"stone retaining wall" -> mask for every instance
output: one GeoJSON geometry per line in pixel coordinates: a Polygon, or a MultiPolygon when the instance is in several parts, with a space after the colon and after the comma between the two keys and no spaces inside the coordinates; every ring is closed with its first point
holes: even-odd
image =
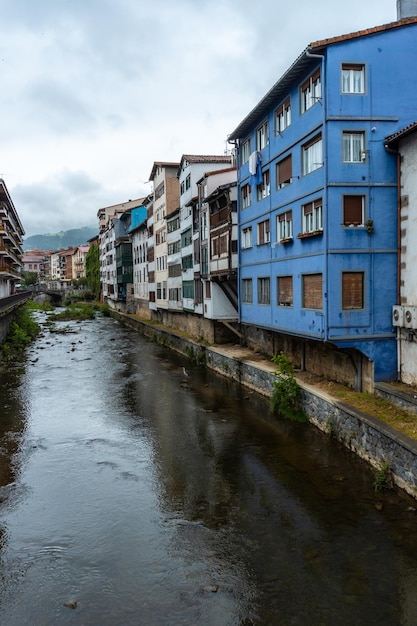
{"type": "MultiPolygon", "coordinates": [[[[376,468],[386,465],[390,467],[392,480],[400,488],[417,499],[417,442],[376,419],[353,409],[312,386],[300,381],[302,391],[301,406],[311,423],[330,436],[334,437],[350,450],[376,468]]],[[[111,314],[125,324],[137,330],[150,339],[184,354],[194,361],[204,363],[211,369],[268,397],[273,393],[274,373],[260,364],[241,360],[228,354],[226,348],[218,347],[214,348],[201,345],[188,338],[180,337],[164,329],[152,327],[138,320],[122,314],[111,314]]]]}

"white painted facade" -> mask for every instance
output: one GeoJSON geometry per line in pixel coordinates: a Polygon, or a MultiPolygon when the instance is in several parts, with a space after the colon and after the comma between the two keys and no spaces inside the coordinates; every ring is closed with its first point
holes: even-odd
{"type": "MultiPolygon", "coordinates": [[[[181,254],[183,274],[182,279],[183,301],[183,309],[192,312],[203,314],[203,302],[196,302],[195,293],[195,275],[199,273],[200,267],[194,268],[194,244],[199,238],[199,224],[193,225],[193,204],[197,202],[198,188],[198,183],[206,173],[227,168],[231,163],[233,158],[229,155],[217,156],[183,155],[181,159],[178,174],[180,193],[180,221],[181,243],[181,254]]],[[[196,266],[200,265],[198,259],[196,266]]]]}
{"type": "Polygon", "coordinates": [[[393,322],[397,329],[398,367],[399,380],[409,385],[417,385],[417,244],[417,124],[411,132],[398,139],[398,149],[400,164],[400,269],[400,302],[393,310],[393,322]]]}

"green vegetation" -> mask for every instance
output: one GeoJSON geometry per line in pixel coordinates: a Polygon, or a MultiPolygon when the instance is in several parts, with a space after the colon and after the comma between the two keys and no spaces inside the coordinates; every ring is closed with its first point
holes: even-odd
{"type": "Polygon", "coordinates": [[[18,310],[15,320],[11,325],[8,333],[4,341],[0,346],[0,360],[3,364],[20,359],[23,355],[26,347],[40,331],[40,327],[33,319],[29,308],[26,304],[18,310]]]}
{"type": "Polygon", "coordinates": [[[20,283],[22,287],[29,287],[34,285],[38,283],[38,275],[36,272],[30,271],[23,271],[21,275],[21,281],[20,283]]]}
{"type": "Polygon", "coordinates": [[[392,488],[392,477],[391,468],[390,464],[386,461],[382,461],[375,470],[374,477],[374,483],[375,491],[379,491],[386,490],[392,488]]]}
{"type": "Polygon", "coordinates": [[[294,367],[286,355],[282,351],[271,359],[277,366],[277,370],[275,373],[276,378],[270,404],[272,413],[276,415],[281,415],[289,419],[300,421],[306,421],[307,419],[304,413],[299,407],[299,402],[301,394],[301,389],[296,380],[294,374],[294,367]]]}
{"type": "Polygon", "coordinates": [[[92,244],[90,247],[85,260],[86,274],[87,284],[89,288],[94,295],[94,299],[98,300],[100,296],[100,269],[99,248],[98,244],[92,244]]]}
{"type": "Polygon", "coordinates": [[[109,308],[107,305],[93,304],[88,304],[81,302],[75,302],[70,304],[62,311],[55,313],[49,315],[49,321],[77,321],[90,320],[94,319],[97,313],[100,313],[105,316],[109,316],[109,308]]]}
{"type": "Polygon", "coordinates": [[[27,309],[32,310],[37,310],[47,312],[53,311],[55,309],[54,308],[49,301],[45,300],[44,302],[40,303],[36,302],[33,300],[29,300],[25,305],[27,309]]]}

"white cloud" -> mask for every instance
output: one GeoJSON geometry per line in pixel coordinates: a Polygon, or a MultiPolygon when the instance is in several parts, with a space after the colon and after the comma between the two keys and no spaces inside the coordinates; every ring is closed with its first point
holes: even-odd
{"type": "Polygon", "coordinates": [[[149,188],[146,182],[154,160],[179,161],[183,153],[221,154],[225,150],[227,136],[310,42],[396,20],[395,0],[353,0],[348,4],[335,6],[330,0],[300,0],[288,11],[277,0],[262,0],[257,3],[247,0],[155,0],[151,2],[140,0],[5,0],[2,4],[2,37],[0,43],[0,68],[2,80],[0,139],[0,174],[4,177],[27,235],[60,230],[94,223],[98,208],[147,194],[149,188]]]}

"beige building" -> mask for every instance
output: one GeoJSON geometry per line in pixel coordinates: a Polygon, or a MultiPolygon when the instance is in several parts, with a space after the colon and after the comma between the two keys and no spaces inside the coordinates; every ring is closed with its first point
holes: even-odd
{"type": "Polygon", "coordinates": [[[154,244],[154,271],[155,293],[155,309],[168,309],[169,304],[168,281],[168,253],[167,230],[167,219],[179,206],[179,182],[177,176],[179,163],[163,162],[154,162],[152,170],[149,178],[153,185],[153,222],[154,244]]]}

